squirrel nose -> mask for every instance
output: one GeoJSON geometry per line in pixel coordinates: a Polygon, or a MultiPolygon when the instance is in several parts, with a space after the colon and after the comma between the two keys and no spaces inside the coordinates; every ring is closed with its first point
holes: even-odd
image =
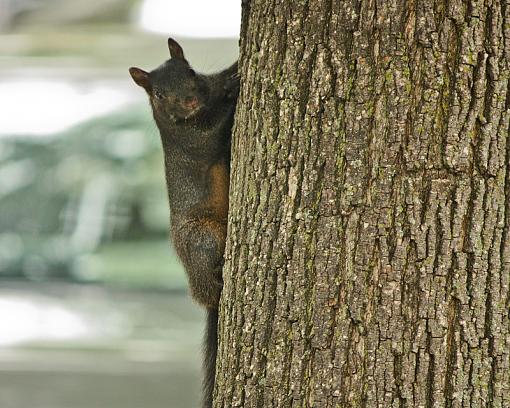
{"type": "Polygon", "coordinates": [[[189,96],[185,98],[184,105],[187,109],[194,109],[198,107],[199,103],[198,99],[196,97],[192,96],[189,96]]]}

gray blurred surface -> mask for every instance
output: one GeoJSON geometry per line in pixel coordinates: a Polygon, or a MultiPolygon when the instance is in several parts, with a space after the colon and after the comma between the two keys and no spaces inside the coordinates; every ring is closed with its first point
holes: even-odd
{"type": "Polygon", "coordinates": [[[160,292],[114,290],[96,286],[83,286],[71,284],[23,284],[4,282],[0,291],[0,304],[7,305],[14,315],[21,310],[20,318],[29,320],[30,326],[28,332],[21,321],[0,337],[4,343],[0,348],[0,407],[5,408],[186,408],[198,406],[200,387],[200,346],[203,321],[201,312],[185,295],[160,292]],[[37,333],[38,321],[55,328],[59,332],[59,316],[66,313],[82,322],[80,332],[65,339],[46,338],[43,332],[37,333]],[[25,334],[9,344],[5,344],[5,340],[20,334],[25,334]],[[28,305],[36,306],[29,313],[28,305]],[[36,313],[33,322],[30,313],[36,313]]]}

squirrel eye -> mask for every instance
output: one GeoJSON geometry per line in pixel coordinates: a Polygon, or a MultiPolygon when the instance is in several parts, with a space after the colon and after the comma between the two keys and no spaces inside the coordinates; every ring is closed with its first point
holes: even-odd
{"type": "Polygon", "coordinates": [[[159,91],[156,90],[154,93],[154,96],[158,99],[163,99],[163,94],[159,91]]]}

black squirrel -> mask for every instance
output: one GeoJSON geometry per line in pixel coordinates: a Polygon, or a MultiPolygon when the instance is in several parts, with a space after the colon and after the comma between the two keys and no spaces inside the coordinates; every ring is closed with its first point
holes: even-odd
{"type": "Polygon", "coordinates": [[[176,251],[186,270],[192,297],[207,310],[207,319],[204,346],[204,386],[203,408],[212,407],[212,396],[215,379],[215,368],[217,348],[217,324],[219,299],[223,284],[222,273],[227,224],[230,165],[230,144],[233,121],[239,88],[239,79],[237,73],[237,62],[221,72],[211,75],[205,75],[195,72],[185,58],[181,46],[171,37],[168,42],[171,58],[149,73],[138,68],[130,68],[129,71],[135,83],[144,88],[148,94],[154,118],[160,132],[164,153],[165,170],[171,217],[171,234],[176,251]]]}

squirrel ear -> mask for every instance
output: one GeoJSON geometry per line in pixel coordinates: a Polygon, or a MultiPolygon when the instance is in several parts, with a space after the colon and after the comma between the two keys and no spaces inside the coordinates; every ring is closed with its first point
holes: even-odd
{"type": "Polygon", "coordinates": [[[171,57],[173,58],[182,59],[184,60],[184,54],[182,49],[180,45],[173,39],[172,38],[168,38],[168,45],[171,57]]]}
{"type": "Polygon", "coordinates": [[[150,82],[149,73],[141,69],[134,67],[130,67],[129,70],[131,76],[136,84],[144,88],[145,90],[149,91],[150,87],[150,82]]]}

